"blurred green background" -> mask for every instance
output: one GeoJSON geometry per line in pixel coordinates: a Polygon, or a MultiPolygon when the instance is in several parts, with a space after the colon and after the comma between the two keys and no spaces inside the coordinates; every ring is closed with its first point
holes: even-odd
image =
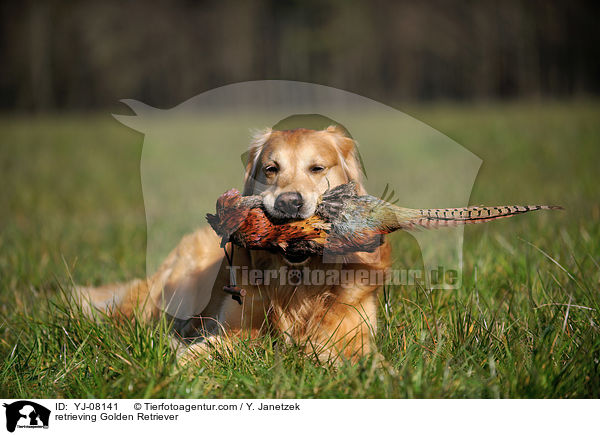
{"type": "Polygon", "coordinates": [[[201,92],[231,83],[249,80],[279,79],[312,82],[343,89],[391,104],[401,104],[409,100],[463,100],[508,98],[567,97],[600,92],[600,37],[597,30],[598,2],[579,0],[435,1],[335,0],[180,1],[174,0],[142,1],[28,0],[21,2],[2,1],[0,8],[1,37],[0,108],[7,110],[74,110],[113,107],[120,98],[133,98],[161,108],[171,107],[201,92]]]}

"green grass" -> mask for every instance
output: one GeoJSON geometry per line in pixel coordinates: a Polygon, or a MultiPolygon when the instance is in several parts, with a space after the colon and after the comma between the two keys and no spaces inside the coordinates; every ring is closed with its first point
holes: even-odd
{"type": "MultiPolygon", "coordinates": [[[[437,106],[412,108],[411,113],[479,155],[484,161],[472,194],[471,204],[555,202],[567,207],[565,212],[541,213],[465,229],[463,288],[456,291],[426,292],[417,287],[388,287],[380,302],[389,308],[380,312],[377,342],[380,355],[368,357],[357,364],[321,365],[271,336],[256,342],[239,342],[231,355],[218,354],[196,367],[180,367],[169,345],[167,323],[146,324],[126,321],[92,322],[57,297],[74,282],[96,284],[142,276],[145,270],[146,227],[139,171],[142,137],[105,116],[3,117],[0,121],[0,324],[0,397],[283,397],[287,398],[442,397],[598,397],[600,393],[600,165],[600,106],[599,102],[535,103],[480,106],[437,106]]],[[[394,236],[397,266],[420,265],[419,247],[409,235],[394,236]]]]}

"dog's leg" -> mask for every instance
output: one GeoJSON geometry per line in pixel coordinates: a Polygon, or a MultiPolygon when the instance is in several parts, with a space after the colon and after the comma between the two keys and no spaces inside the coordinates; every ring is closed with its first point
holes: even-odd
{"type": "Polygon", "coordinates": [[[117,283],[96,287],[92,287],[76,286],[73,292],[73,297],[86,313],[91,314],[96,310],[115,316],[122,316],[129,317],[133,316],[134,311],[137,311],[140,317],[144,319],[148,319],[157,315],[159,311],[157,307],[150,298],[150,291],[151,285],[148,280],[138,279],[123,283],[117,283]]]}
{"type": "Polygon", "coordinates": [[[314,353],[320,361],[339,362],[343,359],[355,361],[373,350],[373,340],[377,329],[376,312],[376,293],[372,293],[361,300],[354,303],[334,302],[320,319],[316,318],[311,321],[316,325],[306,339],[305,347],[308,354],[314,353]]]}
{"type": "Polygon", "coordinates": [[[230,330],[220,334],[208,336],[189,345],[179,345],[177,349],[178,358],[178,362],[183,365],[191,363],[200,363],[205,358],[212,358],[216,353],[228,357],[233,357],[233,353],[243,340],[253,340],[259,337],[263,331],[258,328],[247,330],[230,330]]]}
{"type": "MultiPolygon", "coordinates": [[[[201,315],[190,320],[188,330],[180,335],[186,335],[195,341],[187,346],[180,346],[178,350],[178,356],[180,363],[185,364],[192,362],[198,362],[205,358],[211,358],[214,353],[218,353],[222,355],[232,355],[240,341],[257,339],[264,333],[267,327],[267,307],[257,288],[251,286],[243,300],[243,306],[239,304],[223,291],[216,290],[211,303],[201,315]],[[212,315],[217,317],[207,317],[212,315]]],[[[243,261],[245,253],[241,250],[239,259],[243,261]]]]}
{"type": "Polygon", "coordinates": [[[99,310],[114,316],[131,317],[135,312],[140,318],[147,319],[155,317],[161,313],[163,309],[175,316],[186,310],[182,317],[186,317],[202,311],[209,302],[214,284],[220,270],[223,252],[219,245],[221,241],[211,228],[204,227],[191,234],[184,236],[176,248],[169,254],[156,273],[147,279],[139,279],[124,283],[111,284],[99,287],[76,287],[73,294],[76,301],[88,312],[99,310]]]}
{"type": "Polygon", "coordinates": [[[357,253],[353,259],[356,263],[346,263],[344,268],[349,270],[354,278],[353,284],[348,286],[338,286],[333,290],[332,301],[322,307],[315,306],[313,310],[314,314],[308,322],[309,326],[306,330],[306,351],[315,353],[319,360],[339,362],[343,359],[355,361],[361,357],[374,351],[374,338],[377,328],[377,297],[378,291],[385,281],[390,262],[390,248],[387,242],[378,250],[372,253],[357,253]]]}

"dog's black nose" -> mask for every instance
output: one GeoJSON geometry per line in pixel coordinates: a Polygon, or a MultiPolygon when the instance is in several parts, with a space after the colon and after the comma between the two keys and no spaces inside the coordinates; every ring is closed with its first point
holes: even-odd
{"type": "Polygon", "coordinates": [[[299,211],[303,204],[303,199],[300,193],[296,192],[286,192],[279,195],[276,200],[274,205],[277,210],[288,217],[297,217],[299,211]]]}

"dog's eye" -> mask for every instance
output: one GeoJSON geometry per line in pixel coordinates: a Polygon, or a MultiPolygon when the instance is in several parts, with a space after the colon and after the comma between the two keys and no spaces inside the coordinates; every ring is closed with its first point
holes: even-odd
{"type": "Polygon", "coordinates": [[[319,165],[315,165],[311,167],[310,170],[313,173],[319,173],[324,171],[324,166],[319,165]]]}
{"type": "Polygon", "coordinates": [[[278,173],[279,169],[277,166],[273,165],[268,165],[264,167],[263,170],[267,175],[273,175],[278,173]]]}

